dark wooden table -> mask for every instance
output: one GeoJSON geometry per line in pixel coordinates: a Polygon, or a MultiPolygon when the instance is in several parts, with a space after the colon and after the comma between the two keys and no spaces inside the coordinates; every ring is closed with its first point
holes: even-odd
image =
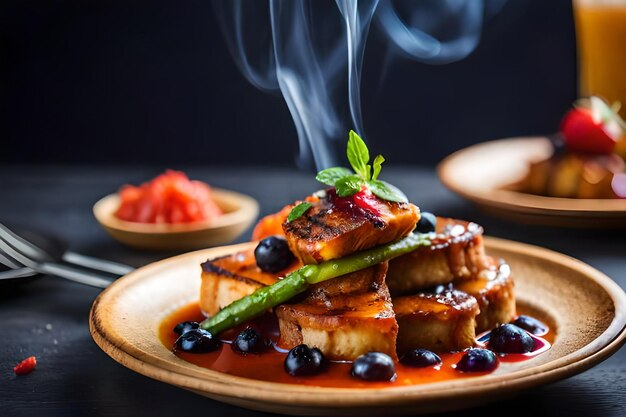
{"type": "MultiPolygon", "coordinates": [[[[0,286],[0,416],[23,416],[138,415],[163,416],[206,415],[252,416],[265,414],[226,405],[142,376],[120,365],[101,351],[90,338],[87,321],[90,305],[100,290],[53,277],[43,277],[33,282],[10,290],[0,286]],[[35,372],[17,378],[13,373],[13,366],[29,355],[35,355],[39,361],[35,372]]],[[[159,168],[121,168],[35,167],[0,167],[0,220],[46,230],[66,239],[73,251],[123,262],[137,267],[174,254],[166,253],[147,253],[126,248],[114,241],[99,227],[91,212],[93,203],[125,182],[138,183],[159,174],[159,168]]],[[[442,187],[432,168],[405,167],[398,169],[385,168],[385,178],[402,188],[421,209],[442,215],[470,219],[482,224],[487,234],[543,246],[583,260],[611,277],[626,289],[626,238],[623,232],[570,230],[516,224],[486,216],[442,187]]],[[[626,413],[626,349],[622,349],[601,364],[583,373],[565,380],[525,392],[513,399],[498,402],[473,410],[483,416],[503,416],[516,409],[529,416],[545,415],[623,417],[626,413]]],[[[217,186],[241,191],[258,199],[262,215],[278,210],[284,203],[297,199],[319,187],[311,174],[289,169],[247,168],[209,169],[187,167],[188,174],[217,186]]],[[[249,240],[250,229],[237,242],[249,240]]],[[[464,411],[449,416],[465,416],[464,411]]]]}

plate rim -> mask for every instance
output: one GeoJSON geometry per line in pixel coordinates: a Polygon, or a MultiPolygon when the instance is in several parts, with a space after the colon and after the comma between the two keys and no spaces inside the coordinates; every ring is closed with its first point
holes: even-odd
{"type": "Polygon", "coordinates": [[[143,375],[220,400],[230,398],[234,401],[256,401],[266,404],[293,407],[294,396],[299,396],[298,407],[326,407],[320,400],[320,396],[333,401],[332,407],[348,408],[374,406],[415,404],[421,402],[439,401],[447,397],[464,398],[491,392],[496,388],[506,385],[508,393],[556,381],[582,372],[601,362],[617,351],[626,341],[626,293],[616,282],[602,272],[579,260],[558,252],[538,246],[489,236],[485,236],[485,248],[520,251],[525,255],[531,255],[562,264],[575,266],[602,288],[612,300],[615,312],[609,326],[597,337],[579,349],[555,360],[538,366],[499,375],[473,378],[471,385],[464,379],[457,381],[446,381],[410,386],[378,388],[336,388],[307,386],[254,380],[209,370],[210,380],[206,376],[207,370],[189,363],[189,368],[197,373],[177,372],[172,365],[165,368],[154,363],[146,362],[141,350],[131,345],[125,345],[123,340],[118,340],[104,329],[99,316],[108,298],[114,297],[115,293],[141,280],[148,270],[159,267],[165,263],[180,261],[186,257],[196,257],[203,253],[212,254],[233,252],[250,246],[252,242],[193,251],[149,264],[119,279],[106,289],[94,300],[89,315],[89,328],[93,339],[101,349],[119,363],[143,375]],[[245,395],[233,393],[233,387],[246,388],[245,395]],[[203,376],[196,371],[202,370],[203,376]]]}
{"type": "Polygon", "coordinates": [[[536,195],[510,190],[499,190],[491,188],[485,188],[484,194],[468,191],[453,178],[452,170],[457,159],[464,156],[469,152],[476,151],[484,148],[501,145],[508,142],[526,141],[530,143],[546,143],[550,140],[545,136],[537,135],[533,136],[518,136],[503,138],[476,143],[455,151],[441,160],[436,167],[436,171],[439,178],[446,187],[468,200],[486,206],[494,207],[527,214],[537,214],[553,216],[561,216],[603,218],[607,216],[626,219],[626,199],[585,199],[563,198],[536,195]],[[601,203],[609,208],[597,208],[601,203]],[[510,203],[512,195],[517,203],[510,203]]]}

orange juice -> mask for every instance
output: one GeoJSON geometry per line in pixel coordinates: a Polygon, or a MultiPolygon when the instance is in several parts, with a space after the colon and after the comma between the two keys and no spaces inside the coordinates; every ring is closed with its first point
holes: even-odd
{"type": "Polygon", "coordinates": [[[573,0],[578,54],[579,96],[597,95],[604,98],[611,104],[618,101],[622,104],[620,115],[626,118],[626,0],[573,0]]]}

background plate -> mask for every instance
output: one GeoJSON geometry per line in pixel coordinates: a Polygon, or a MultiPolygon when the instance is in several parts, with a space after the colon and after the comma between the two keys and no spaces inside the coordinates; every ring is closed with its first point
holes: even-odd
{"type": "Polygon", "coordinates": [[[556,226],[591,228],[626,228],[626,199],[573,199],[540,196],[502,189],[522,178],[527,173],[529,162],[543,159],[551,155],[551,143],[546,137],[517,137],[481,143],[455,152],[441,161],[437,168],[438,174],[444,185],[461,196],[477,204],[482,210],[495,215],[520,222],[556,226]]]}
{"type": "Polygon", "coordinates": [[[484,242],[489,255],[504,258],[511,266],[516,283],[517,300],[556,329],[556,338],[551,349],[533,359],[516,363],[502,363],[494,373],[484,376],[412,386],[377,389],[357,389],[325,388],[273,383],[237,377],[198,367],[175,356],[158,338],[158,325],[164,318],[178,308],[197,299],[200,285],[200,263],[207,259],[247,248],[254,243],[215,248],[188,253],[145,266],[118,280],[100,294],[93,304],[89,320],[91,334],[97,344],[116,361],[144,375],[221,401],[256,410],[299,415],[335,415],[412,414],[462,409],[514,394],[518,391],[565,378],[590,368],[616,351],[626,340],[626,295],[618,285],[605,275],[580,261],[539,247],[487,237],[484,242]]]}

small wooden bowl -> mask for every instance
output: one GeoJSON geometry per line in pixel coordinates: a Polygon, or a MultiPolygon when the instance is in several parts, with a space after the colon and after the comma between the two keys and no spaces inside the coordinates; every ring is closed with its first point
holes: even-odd
{"type": "Polygon", "coordinates": [[[224,214],[212,220],[199,222],[175,224],[159,224],[132,222],[121,220],[113,214],[120,205],[119,194],[111,194],[98,201],[93,207],[93,213],[100,224],[113,238],[126,245],[141,249],[171,251],[200,249],[229,243],[241,235],[257,218],[259,210],[258,202],[250,196],[227,190],[213,188],[213,197],[222,210],[224,214]]]}

